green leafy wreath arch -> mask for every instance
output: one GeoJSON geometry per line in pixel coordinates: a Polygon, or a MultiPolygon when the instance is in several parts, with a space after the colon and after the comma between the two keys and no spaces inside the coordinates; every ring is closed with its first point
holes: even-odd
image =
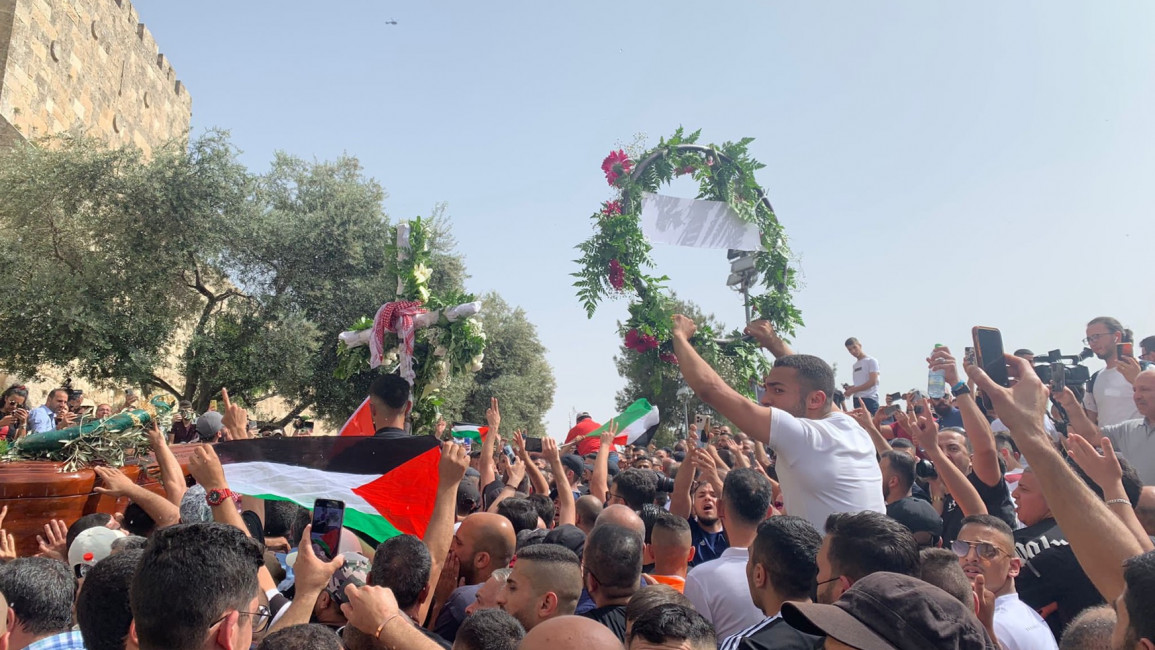
{"type": "MultiPolygon", "coordinates": [[[[749,298],[757,317],[770,321],[780,333],[790,336],[802,322],[800,311],[793,305],[793,292],[797,287],[797,274],[790,261],[790,253],[784,232],[764,191],[755,181],[754,172],[765,167],[747,153],[752,137],[718,146],[697,144],[701,130],[686,134],[680,126],[671,137],[662,139],[658,145],[633,159],[622,150],[612,151],[601,164],[608,183],[617,191],[617,198],[605,202],[592,216],[596,233],[579,245],[581,270],[574,274],[577,296],[590,318],[604,299],[629,298],[629,317],[622,327],[626,346],[637,354],[654,355],[666,362],[675,363],[670,338],[672,301],[665,285],[669,277],[652,275],[651,246],[642,231],[639,219],[644,194],[653,193],[679,176],[690,176],[699,183],[698,199],[726,202],[743,220],[759,228],[762,249],[752,254],[763,292],[749,298]]],[[[716,340],[717,333],[701,328],[693,342],[709,361],[726,355],[750,378],[765,372],[767,363],[754,344],[735,335],[732,342],[720,347],[716,340]]]]}

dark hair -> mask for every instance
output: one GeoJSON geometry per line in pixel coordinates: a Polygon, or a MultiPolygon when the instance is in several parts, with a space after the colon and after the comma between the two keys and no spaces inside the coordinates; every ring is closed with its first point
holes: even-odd
{"type": "Polygon", "coordinates": [[[457,632],[454,644],[455,648],[460,647],[466,650],[515,650],[526,633],[522,625],[510,614],[499,608],[480,610],[467,617],[457,632]]]}
{"type": "Polygon", "coordinates": [[[85,648],[89,650],[123,650],[132,619],[132,614],[129,601],[129,591],[133,576],[143,554],[143,549],[134,549],[111,555],[100,561],[86,574],[84,585],[76,600],[76,616],[84,641],[85,648]]]}
{"type": "Polygon", "coordinates": [[[947,549],[939,548],[925,548],[920,551],[920,579],[943,590],[969,607],[973,607],[973,593],[971,583],[962,569],[959,559],[955,553],[947,549]]]}
{"type": "Polygon", "coordinates": [[[375,553],[368,579],[369,584],[392,589],[400,609],[404,611],[417,604],[422,591],[428,583],[432,567],[432,561],[428,549],[420,539],[412,535],[405,534],[392,537],[379,545],[375,553]]]}
{"type": "Polygon", "coordinates": [[[1155,551],[1151,551],[1132,557],[1123,562],[1126,588],[1124,602],[1128,614],[1130,629],[1136,639],[1144,639],[1155,640],[1155,551]]]}
{"type": "Polygon", "coordinates": [[[849,347],[854,344],[858,344],[859,340],[858,339],[854,337],[849,337],[844,344],[845,347],[849,347]]]}
{"type": "Polygon", "coordinates": [[[538,515],[545,524],[547,528],[551,528],[555,517],[554,501],[547,494],[532,494],[527,498],[535,508],[538,515]]]}
{"type": "Polygon", "coordinates": [[[651,608],[636,619],[631,627],[630,638],[640,637],[650,643],[659,644],[669,641],[688,641],[692,647],[715,648],[717,644],[714,628],[704,617],[691,608],[675,604],[665,604],[651,608]]]}
{"type": "Polygon", "coordinates": [[[1115,333],[1124,332],[1125,330],[1120,321],[1112,317],[1100,316],[1102,317],[1097,317],[1088,322],[1087,327],[1097,324],[1102,324],[1108,329],[1110,333],[1115,333]]]}
{"type": "Polygon", "coordinates": [[[693,607],[692,602],[680,592],[668,585],[658,584],[638,590],[629,600],[626,606],[625,616],[627,623],[635,621],[642,615],[656,607],[669,604],[680,605],[687,607],[693,607]]]}
{"type": "Polygon", "coordinates": [[[722,498],[724,501],[727,515],[745,523],[753,525],[765,519],[772,502],[773,490],[771,483],[764,475],[751,468],[741,468],[728,472],[724,481],[722,498]]]}
{"type": "Polygon", "coordinates": [[[14,395],[24,397],[27,404],[28,392],[26,385],[16,384],[6,389],[0,396],[0,405],[7,400],[7,398],[14,395]]]}
{"type": "Polygon", "coordinates": [[[456,500],[456,513],[459,515],[467,515],[477,511],[480,505],[481,499],[480,491],[474,479],[467,477],[461,480],[458,486],[456,500]]]}
{"type": "Polygon", "coordinates": [[[111,552],[115,554],[123,551],[136,550],[142,550],[147,544],[147,538],[135,535],[127,535],[113,540],[111,544],[111,552]]]}
{"type": "Polygon", "coordinates": [[[32,635],[40,635],[63,632],[70,628],[72,621],[72,605],[77,589],[77,581],[70,568],[62,562],[40,557],[16,558],[0,567],[0,591],[6,598],[10,607],[19,619],[23,631],[32,635]]]}
{"type": "Polygon", "coordinates": [[[69,395],[69,389],[60,387],[49,390],[45,400],[52,400],[56,393],[63,392],[67,398],[69,395]]]}
{"type": "Polygon", "coordinates": [[[125,509],[123,517],[122,528],[130,534],[145,537],[149,537],[155,528],[155,522],[149,514],[137,503],[131,501],[125,509]]]}
{"type": "Polygon", "coordinates": [[[905,492],[911,488],[915,480],[915,468],[916,462],[914,458],[903,452],[890,450],[883,453],[880,458],[888,460],[890,469],[893,474],[897,475],[902,485],[902,491],[905,492]]]}
{"type": "Polygon", "coordinates": [[[642,569],[642,538],[634,531],[611,523],[593,528],[586,541],[583,556],[585,571],[592,574],[609,596],[616,598],[632,595],[638,587],[642,569]]]}
{"type": "Polygon", "coordinates": [[[580,561],[577,555],[571,550],[559,544],[540,543],[528,546],[521,551],[516,556],[518,560],[556,564],[567,564],[580,567],[580,561]]]}
{"type": "Polygon", "coordinates": [[[650,526],[650,533],[652,534],[653,530],[661,529],[681,534],[690,533],[691,529],[689,522],[685,518],[674,515],[662,509],[658,508],[659,511],[654,519],[652,526],[650,526]]]}
{"type": "Polygon", "coordinates": [[[971,524],[983,526],[996,531],[1006,538],[1010,545],[1013,553],[1014,545],[1014,532],[1006,522],[995,516],[987,514],[979,514],[964,517],[961,522],[960,529],[965,526],[971,524]]]}
{"type": "Polygon", "coordinates": [[[995,434],[995,444],[997,449],[1009,449],[1014,454],[1018,454],[1019,450],[1013,438],[1009,432],[1001,431],[995,434]]]}
{"type": "Polygon", "coordinates": [[[1155,335],[1149,336],[1141,340],[1140,343],[1141,350],[1145,353],[1151,352],[1155,351],[1155,335]]]}
{"type": "Polygon", "coordinates": [[[630,508],[636,511],[640,510],[644,504],[653,502],[657,491],[657,480],[652,470],[646,470],[631,468],[619,473],[613,480],[613,487],[630,508]]]}
{"type": "Polygon", "coordinates": [[[369,390],[371,396],[375,397],[393,410],[401,410],[409,400],[410,392],[410,385],[404,378],[394,374],[385,374],[377,377],[371,384],[369,390]]]}
{"type": "Polygon", "coordinates": [[[536,566],[528,573],[536,593],[554,592],[557,598],[558,615],[573,614],[581,597],[583,587],[581,561],[573,551],[559,544],[541,543],[521,548],[516,555],[517,562],[526,562],[536,566]]]}
{"type": "Polygon", "coordinates": [[[777,358],[772,367],[791,368],[795,370],[797,379],[804,389],[804,396],[816,391],[822,391],[826,396],[826,404],[828,408],[835,391],[834,373],[830,365],[820,358],[815,356],[802,354],[796,354],[777,358]]]}
{"type": "Polygon", "coordinates": [[[507,518],[513,526],[515,534],[523,530],[532,530],[537,528],[538,514],[537,508],[528,498],[520,497],[509,497],[498,503],[496,513],[507,518]]]}
{"type": "Polygon", "coordinates": [[[81,517],[77,520],[68,528],[66,536],[66,549],[70,549],[75,538],[83,531],[92,528],[102,527],[107,525],[112,520],[112,516],[106,513],[91,513],[81,517]]]}
{"type": "Polygon", "coordinates": [[[292,536],[292,529],[299,512],[306,509],[294,502],[285,500],[267,500],[265,504],[264,534],[268,537],[285,537],[288,541],[292,536]]]}
{"type": "Polygon", "coordinates": [[[259,590],[257,572],[264,562],[259,545],[237,528],[217,523],[178,524],[158,530],[149,541],[131,585],[130,598],[134,622],[142,647],[160,647],[172,650],[194,650],[200,648],[209,626],[229,609],[246,609],[259,590]]]}
{"type": "Polygon", "coordinates": [[[829,516],[825,523],[826,535],[830,539],[829,558],[836,575],[845,575],[854,582],[872,573],[885,571],[916,577],[919,571],[919,546],[913,535],[906,526],[883,514],[871,510],[855,513],[836,513],[829,516]]]}
{"type": "Polygon", "coordinates": [[[913,449],[914,445],[912,441],[908,439],[904,438],[896,438],[890,441],[892,449],[906,448],[907,449],[913,449]]]}
{"type": "Polygon", "coordinates": [[[816,558],[822,543],[821,535],[807,520],[796,516],[776,516],[765,520],[758,526],[757,535],[749,550],[752,561],[763,565],[769,574],[769,580],[775,590],[787,600],[805,599],[814,591],[818,569],[816,558]]]}
{"type": "Polygon", "coordinates": [[[645,503],[638,512],[639,517],[643,522],[645,530],[643,542],[650,545],[652,539],[652,534],[656,521],[661,513],[666,511],[653,503],[645,503]]]}
{"type": "Polygon", "coordinates": [[[319,624],[297,624],[279,630],[265,637],[257,647],[257,650],[343,650],[340,637],[330,628],[319,624]]]}

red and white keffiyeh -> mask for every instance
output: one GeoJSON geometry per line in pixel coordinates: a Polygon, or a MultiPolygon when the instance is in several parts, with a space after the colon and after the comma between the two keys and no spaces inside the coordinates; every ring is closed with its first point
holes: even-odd
{"type": "Polygon", "coordinates": [[[420,301],[398,301],[384,304],[375,315],[373,327],[373,334],[370,338],[370,366],[375,369],[384,362],[384,338],[386,331],[397,334],[400,344],[398,356],[400,375],[413,385],[415,378],[412,355],[414,350],[415,326],[415,316],[426,312],[420,301]]]}

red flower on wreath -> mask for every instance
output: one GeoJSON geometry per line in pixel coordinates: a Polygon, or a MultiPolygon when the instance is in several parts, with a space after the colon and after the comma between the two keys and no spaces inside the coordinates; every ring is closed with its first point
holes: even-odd
{"type": "Polygon", "coordinates": [[[659,343],[655,336],[640,333],[637,329],[632,329],[625,335],[625,343],[626,347],[639,353],[644,353],[659,346],[659,343]]]}
{"type": "Polygon", "coordinates": [[[609,185],[613,186],[620,177],[626,174],[629,174],[633,167],[633,163],[625,152],[619,149],[617,152],[611,151],[609,155],[603,160],[602,169],[606,176],[607,181],[609,185]]]}
{"type": "Polygon", "coordinates": [[[665,352],[658,355],[661,361],[675,365],[678,365],[678,360],[675,354],[669,352],[665,352]]]}
{"type": "Polygon", "coordinates": [[[686,166],[676,171],[677,175],[691,174],[695,172],[696,168],[692,166],[686,166]]]}
{"type": "Polygon", "coordinates": [[[609,270],[608,279],[611,285],[616,291],[620,291],[623,289],[625,277],[623,268],[617,259],[612,259],[609,264],[609,270]]]}
{"type": "Polygon", "coordinates": [[[614,200],[616,201],[604,202],[601,214],[607,216],[622,215],[622,206],[620,201],[614,200]]]}

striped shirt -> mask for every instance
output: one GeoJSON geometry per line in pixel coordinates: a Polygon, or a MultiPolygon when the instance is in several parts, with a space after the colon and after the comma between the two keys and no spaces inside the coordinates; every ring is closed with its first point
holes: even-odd
{"type": "Polygon", "coordinates": [[[781,618],[780,612],[771,616],[728,637],[718,646],[718,650],[737,650],[741,641],[750,636],[763,629],[775,621],[781,618]]]}

